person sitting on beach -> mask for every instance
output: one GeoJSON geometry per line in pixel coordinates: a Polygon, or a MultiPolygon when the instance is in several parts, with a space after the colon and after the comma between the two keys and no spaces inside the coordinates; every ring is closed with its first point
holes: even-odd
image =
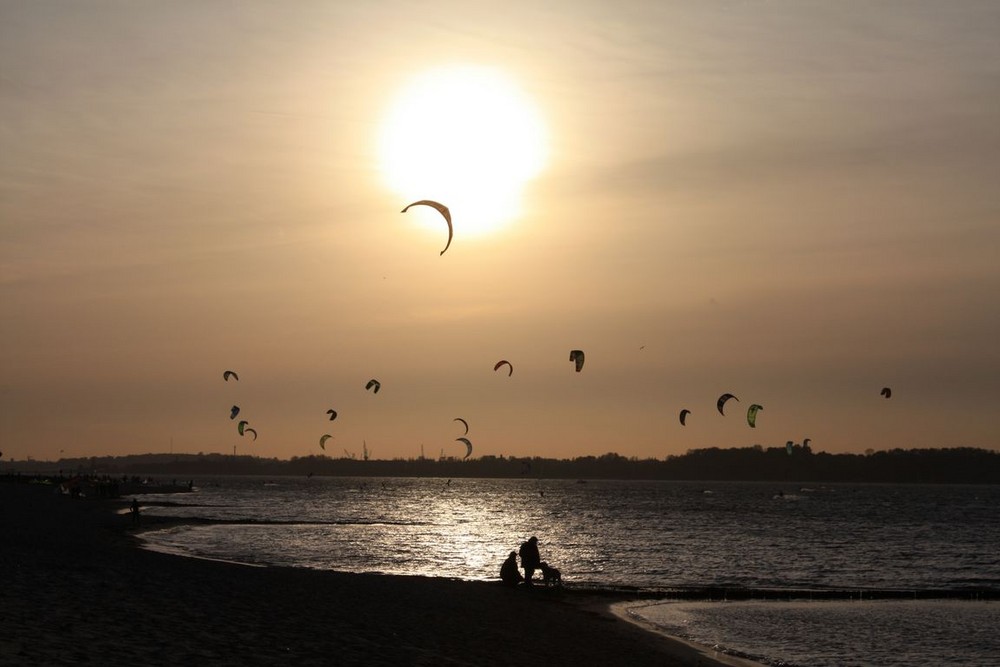
{"type": "Polygon", "coordinates": [[[535,569],[539,568],[540,556],[537,543],[538,543],[537,537],[532,536],[525,542],[521,544],[519,551],[522,566],[525,572],[524,578],[527,585],[532,585],[532,577],[535,569]]]}
{"type": "Polygon", "coordinates": [[[516,552],[512,551],[502,565],[500,571],[500,578],[503,584],[513,587],[518,585],[523,579],[523,578],[518,568],[516,552]]]}

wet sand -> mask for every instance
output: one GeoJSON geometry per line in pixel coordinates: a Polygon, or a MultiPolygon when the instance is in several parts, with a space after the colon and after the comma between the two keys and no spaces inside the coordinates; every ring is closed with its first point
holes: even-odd
{"type": "Polygon", "coordinates": [[[622,601],[584,591],[508,588],[492,582],[464,582],[447,579],[337,573],[284,568],[261,568],[175,556],[139,549],[125,501],[81,499],[56,494],[52,486],[0,482],[0,665],[165,665],[206,663],[214,665],[596,665],[673,666],[739,664],[720,655],[718,661],[694,647],[646,631],[612,614],[608,605],[622,601]]]}

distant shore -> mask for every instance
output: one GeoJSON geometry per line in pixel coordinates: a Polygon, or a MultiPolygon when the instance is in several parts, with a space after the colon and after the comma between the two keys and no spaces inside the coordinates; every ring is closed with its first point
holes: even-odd
{"type": "Polygon", "coordinates": [[[532,457],[477,456],[472,458],[358,459],[352,456],[334,458],[323,455],[309,455],[286,460],[248,455],[210,454],[143,454],[62,459],[55,461],[5,461],[0,464],[0,474],[56,474],[151,475],[161,479],[237,475],[282,476],[482,478],[540,480],[593,480],[600,479],[704,482],[723,481],[790,483],[1000,484],[1000,452],[970,447],[874,451],[861,454],[816,452],[807,445],[790,444],[779,447],[745,447],[696,449],[661,459],[633,459],[613,453],[567,459],[532,457]]]}
{"type": "Polygon", "coordinates": [[[197,660],[216,665],[539,665],[731,665],[748,663],[648,632],[612,614],[608,605],[619,600],[574,590],[508,589],[494,582],[464,582],[449,579],[337,573],[287,568],[262,568],[173,556],[139,548],[125,500],[77,498],[57,493],[51,485],[0,482],[0,574],[0,665],[74,664],[173,665],[197,660]]]}

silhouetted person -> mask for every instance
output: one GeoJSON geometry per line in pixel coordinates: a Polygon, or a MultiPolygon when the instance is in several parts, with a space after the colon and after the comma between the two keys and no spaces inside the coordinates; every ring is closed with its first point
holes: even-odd
{"type": "Polygon", "coordinates": [[[133,498],[130,510],[131,510],[132,519],[133,525],[138,526],[140,522],[140,510],[139,505],[136,498],[133,498]]]}
{"type": "Polygon", "coordinates": [[[535,569],[539,568],[540,560],[540,556],[537,544],[537,537],[532,536],[520,546],[519,553],[521,559],[521,563],[525,573],[524,577],[527,585],[532,585],[532,577],[535,569]]]}
{"type": "Polygon", "coordinates": [[[517,586],[523,579],[523,578],[518,568],[516,552],[512,551],[502,565],[500,571],[500,577],[503,583],[508,586],[517,586]]]}

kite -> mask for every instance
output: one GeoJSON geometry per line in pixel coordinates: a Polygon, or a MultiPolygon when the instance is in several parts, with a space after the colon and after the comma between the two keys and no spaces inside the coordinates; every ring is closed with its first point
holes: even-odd
{"type": "Polygon", "coordinates": [[[239,406],[235,405],[233,405],[231,409],[231,413],[230,417],[231,421],[233,419],[239,414],[240,410],[239,406]]]}
{"type": "Polygon", "coordinates": [[[805,447],[803,448],[808,447],[808,445],[811,440],[811,438],[805,438],[803,441],[802,446],[805,447]]]}
{"type": "Polygon", "coordinates": [[[331,421],[335,420],[337,416],[337,412],[333,409],[329,409],[326,413],[330,415],[330,421],[331,421]]]}
{"type": "Polygon", "coordinates": [[[223,375],[224,381],[228,381],[231,376],[238,381],[239,379],[237,373],[231,370],[226,370],[223,375]]]}
{"type": "Polygon", "coordinates": [[[752,404],[749,408],[747,414],[747,419],[748,423],[751,428],[755,428],[756,417],[758,412],[764,408],[758,404],[752,404]]]}
{"type": "Polygon", "coordinates": [[[254,436],[253,437],[254,442],[257,438],[257,433],[255,429],[251,428],[247,428],[244,430],[244,434],[251,434],[254,436]]]}
{"type": "Polygon", "coordinates": [[[463,435],[467,435],[469,431],[469,426],[465,419],[459,418],[454,418],[453,421],[457,421],[461,422],[464,426],[465,427],[465,431],[463,435]]]}
{"type": "Polygon", "coordinates": [[[405,213],[410,207],[418,205],[423,205],[431,207],[437,210],[444,218],[448,226],[448,239],[445,247],[439,254],[443,255],[450,245],[453,235],[453,229],[451,215],[448,207],[438,202],[430,200],[419,200],[406,206],[401,212],[405,213]]]}
{"type": "Polygon", "coordinates": [[[572,350],[569,356],[569,360],[575,362],[575,368],[576,372],[580,372],[583,368],[585,357],[583,350],[572,350]]]}
{"type": "Polygon", "coordinates": [[[681,425],[686,425],[685,422],[687,415],[690,414],[690,410],[686,409],[682,409],[679,414],[679,418],[681,425]]]}
{"type": "Polygon", "coordinates": [[[881,395],[887,399],[891,397],[891,392],[892,394],[891,388],[887,387],[883,387],[880,393],[881,395]]]}
{"type": "Polygon", "coordinates": [[[321,449],[325,450],[325,442],[333,436],[329,434],[325,434],[320,438],[319,442],[321,449]]]}
{"type": "Polygon", "coordinates": [[[456,438],[456,441],[461,441],[466,445],[467,449],[467,453],[463,459],[467,459],[471,455],[472,451],[472,444],[467,438],[463,437],[458,437],[460,438],[456,438]]]}
{"type": "Polygon", "coordinates": [[[720,413],[724,416],[724,406],[726,402],[730,399],[734,399],[739,402],[739,399],[732,394],[726,393],[721,395],[718,399],[717,404],[717,408],[720,413]]]}
{"type": "Polygon", "coordinates": [[[370,379],[366,385],[366,390],[372,390],[373,388],[373,393],[377,394],[380,390],[381,384],[377,379],[370,379]]]}
{"type": "Polygon", "coordinates": [[[241,420],[238,425],[238,431],[241,436],[245,435],[244,434],[244,431],[249,422],[245,420],[241,420]]]}
{"type": "Polygon", "coordinates": [[[494,371],[499,370],[501,366],[506,364],[508,368],[508,376],[511,377],[513,370],[513,368],[509,361],[502,359],[496,363],[494,367],[494,371]]]}

